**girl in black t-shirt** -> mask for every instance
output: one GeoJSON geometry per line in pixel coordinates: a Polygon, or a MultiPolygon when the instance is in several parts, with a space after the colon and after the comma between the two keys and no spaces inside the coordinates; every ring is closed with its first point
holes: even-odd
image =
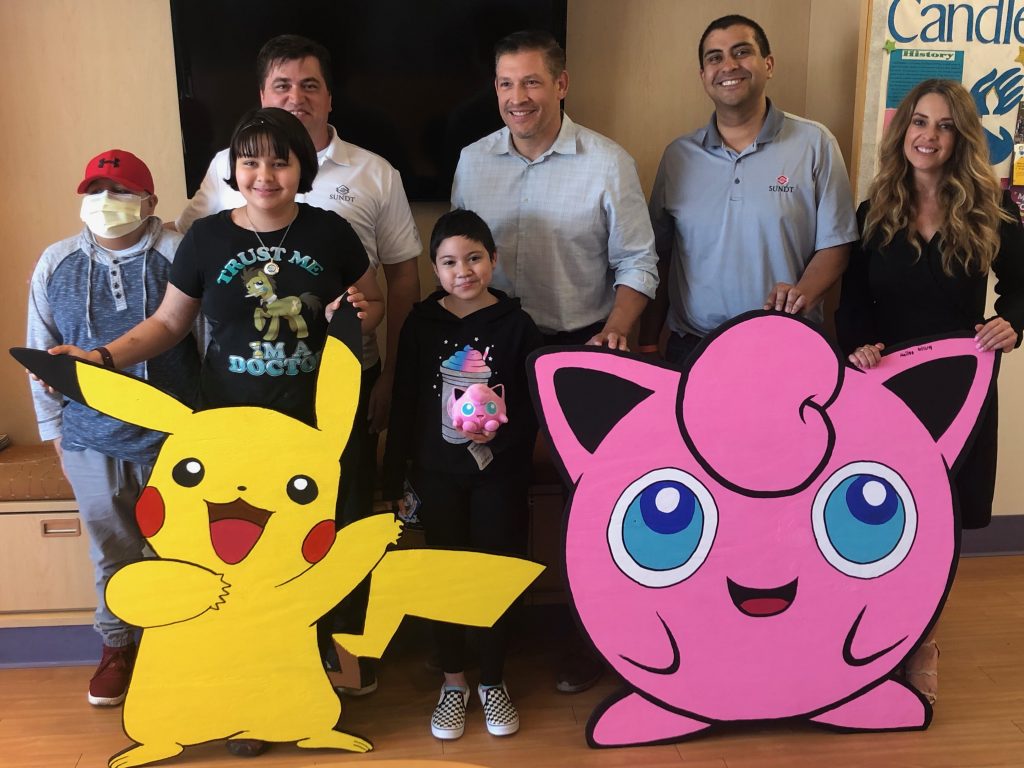
{"type": "MultiPolygon", "coordinates": [[[[316,374],[330,316],[343,298],[356,306],[366,334],[383,319],[383,299],[363,246],[348,222],[337,214],[296,202],[295,194],[309,192],[318,169],[316,152],[306,129],[298,119],[283,109],[269,108],[249,112],[236,127],[230,145],[231,171],[227,183],[242,194],[247,204],[196,221],[179,246],[162,303],[152,316],[106,347],[107,363],[122,368],[161,353],[186,335],[201,311],[211,330],[201,374],[201,407],[248,405],[267,407],[310,421],[316,374]]],[[[64,346],[55,349],[103,364],[103,353],[64,346]]]]}

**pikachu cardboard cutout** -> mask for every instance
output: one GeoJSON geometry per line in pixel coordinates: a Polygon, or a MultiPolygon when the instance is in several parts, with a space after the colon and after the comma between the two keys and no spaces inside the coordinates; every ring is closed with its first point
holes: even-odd
{"type": "Polygon", "coordinates": [[[334,515],[340,468],[338,459],[349,435],[359,395],[361,338],[355,311],[347,305],[335,315],[323,352],[317,386],[315,428],[264,407],[227,407],[195,412],[144,381],[82,361],[21,348],[11,352],[24,366],[64,394],[121,420],[169,434],[135,510],[139,527],[158,557],[127,565],[112,576],[105,595],[110,608],[122,619],[144,629],[124,708],[124,731],[136,744],[110,758],[110,768],[126,768],[172,757],[188,746],[218,739],[244,738],[361,752],[372,749],[370,741],[335,729],[341,710],[318,653],[314,623],[372,571],[370,600],[363,635],[337,635],[336,640],[354,655],[380,657],[405,615],[490,627],[543,569],[525,560],[460,551],[422,550],[389,551],[402,532],[393,514],[374,515],[335,531],[334,515]],[[272,448],[254,451],[270,437],[272,448]]]}

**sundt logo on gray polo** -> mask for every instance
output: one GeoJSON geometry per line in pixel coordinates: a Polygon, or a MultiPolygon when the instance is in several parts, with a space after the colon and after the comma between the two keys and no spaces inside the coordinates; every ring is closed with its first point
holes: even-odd
{"type": "Polygon", "coordinates": [[[787,193],[791,193],[795,191],[795,186],[789,184],[789,178],[784,174],[780,174],[776,179],[777,184],[769,185],[769,191],[774,192],[787,193]]]}

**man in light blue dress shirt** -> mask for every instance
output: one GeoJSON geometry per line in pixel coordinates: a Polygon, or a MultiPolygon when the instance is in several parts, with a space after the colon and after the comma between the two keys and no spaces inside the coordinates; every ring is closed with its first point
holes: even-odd
{"type": "Polygon", "coordinates": [[[496,87],[499,110],[506,127],[462,149],[452,189],[452,207],[475,210],[492,229],[500,256],[492,285],[518,298],[550,342],[603,344],[625,350],[627,336],[656,290],[658,280],[653,232],[633,158],[611,140],[574,123],[559,107],[569,87],[564,51],[548,32],[516,32],[496,44],[496,87]]]}
{"type": "Polygon", "coordinates": [[[710,23],[699,44],[700,77],[716,109],[707,125],[674,141],[665,151],[651,195],[650,210],[656,236],[662,282],[658,297],[644,315],[640,336],[641,351],[654,351],[666,316],[670,332],[666,358],[681,363],[707,333],[731,318],[753,309],[776,309],[822,322],[821,299],[845,270],[851,242],[859,237],[848,177],[835,137],[822,125],[781,111],[764,94],[775,67],[764,29],[748,18],[731,14],[710,23]]]}
{"type": "MultiPolygon", "coordinates": [[[[523,30],[502,39],[495,47],[495,84],[499,110],[506,127],[462,149],[452,189],[452,206],[476,211],[491,227],[500,257],[491,284],[517,298],[541,331],[547,344],[596,344],[626,351],[627,338],[658,286],[657,261],[650,219],[633,159],[614,142],[575,123],[560,108],[569,86],[564,51],[548,32],[523,30]]],[[[599,678],[603,668],[577,635],[559,670],[555,687],[562,692],[575,693],[591,687],[599,678]]]]}

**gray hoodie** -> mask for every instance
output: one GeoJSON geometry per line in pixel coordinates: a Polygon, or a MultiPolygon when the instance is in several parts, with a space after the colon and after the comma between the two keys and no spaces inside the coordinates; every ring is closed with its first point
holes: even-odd
{"type": "MultiPolygon", "coordinates": [[[[28,308],[27,347],[46,349],[59,344],[72,344],[88,350],[108,344],[154,313],[165,293],[171,261],[181,236],[163,229],[160,220],[152,216],[145,224],[146,234],[134,247],[121,252],[110,252],[98,245],[88,228],[45,249],[32,275],[28,308]]],[[[49,394],[37,381],[30,384],[42,440],[61,438],[64,450],[92,449],[112,457],[143,464],[152,464],[164,435],[121,422],[75,402],[66,402],[62,396],[49,394]]],[[[191,404],[198,380],[199,358],[192,334],[153,360],[123,369],[191,404]]]]}

